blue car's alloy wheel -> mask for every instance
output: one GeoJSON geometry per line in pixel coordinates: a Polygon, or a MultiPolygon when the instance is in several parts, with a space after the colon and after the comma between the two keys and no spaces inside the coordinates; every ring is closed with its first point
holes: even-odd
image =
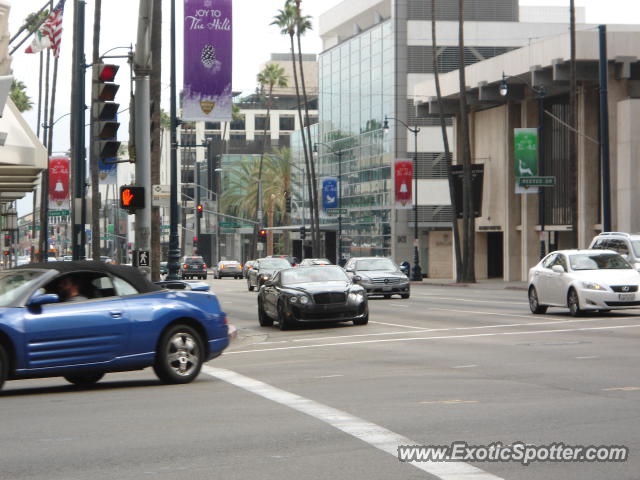
{"type": "Polygon", "coordinates": [[[183,384],[191,382],[199,374],[203,361],[204,352],[199,334],[193,329],[186,325],[175,325],[167,330],[163,335],[159,343],[154,370],[157,376],[165,383],[183,384]]]}

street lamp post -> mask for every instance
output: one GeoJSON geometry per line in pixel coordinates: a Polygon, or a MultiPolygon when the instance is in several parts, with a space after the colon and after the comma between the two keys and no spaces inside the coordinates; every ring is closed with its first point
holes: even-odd
{"type": "Polygon", "coordinates": [[[342,157],[344,153],[344,150],[333,151],[328,145],[322,142],[315,142],[313,148],[314,153],[318,153],[318,145],[322,145],[330,149],[331,152],[338,157],[338,193],[337,197],[338,215],[338,224],[337,247],[338,256],[336,260],[339,265],[342,258],[342,244],[341,240],[342,236],[342,215],[341,211],[342,197],[342,157]]]}
{"type": "Polygon", "coordinates": [[[417,155],[417,136],[420,128],[416,126],[412,128],[401,120],[390,116],[385,116],[383,127],[385,134],[389,129],[389,120],[394,120],[406,127],[409,132],[413,133],[414,137],[414,160],[413,164],[414,188],[413,196],[414,200],[413,211],[414,209],[414,264],[411,270],[411,281],[422,281],[422,274],[419,259],[419,247],[418,224],[418,177],[417,170],[418,166],[417,155]]]}
{"type": "MultiPolygon", "coordinates": [[[[544,142],[544,99],[546,94],[546,90],[543,85],[537,86],[532,86],[525,82],[527,86],[536,96],[538,104],[538,176],[544,176],[544,161],[545,157],[544,152],[545,147],[544,142]]],[[[538,213],[540,225],[540,256],[541,260],[546,255],[545,234],[545,201],[543,187],[539,187],[538,197],[539,201],[538,206],[538,213]]],[[[499,89],[500,95],[504,97],[508,94],[508,88],[507,79],[512,77],[503,74],[499,89]]]]}
{"type": "Polygon", "coordinates": [[[176,23],[175,0],[171,0],[171,35],[170,43],[171,57],[170,80],[170,194],[170,225],[167,280],[176,280],[180,278],[179,273],[179,258],[180,252],[179,248],[178,225],[177,170],[177,124],[176,101],[177,93],[176,88],[176,23]]]}

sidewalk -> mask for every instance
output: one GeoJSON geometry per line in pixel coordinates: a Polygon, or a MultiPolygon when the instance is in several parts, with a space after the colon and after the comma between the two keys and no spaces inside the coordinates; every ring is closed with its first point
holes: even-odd
{"type": "Polygon", "coordinates": [[[507,282],[500,279],[487,279],[479,280],[475,283],[457,283],[451,279],[440,279],[424,278],[422,282],[411,281],[411,288],[420,288],[420,286],[433,286],[459,288],[469,288],[491,290],[518,290],[527,291],[527,282],[514,282],[516,281],[507,282]]]}

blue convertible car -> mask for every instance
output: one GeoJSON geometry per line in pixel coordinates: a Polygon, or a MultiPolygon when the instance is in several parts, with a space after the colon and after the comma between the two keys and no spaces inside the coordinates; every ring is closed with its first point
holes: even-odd
{"type": "Polygon", "coordinates": [[[5,380],[62,376],[75,385],[90,385],[100,380],[105,373],[136,370],[152,366],[158,377],[165,383],[189,383],[199,374],[203,362],[220,355],[229,343],[227,319],[215,295],[205,291],[167,290],[146,280],[135,268],[88,261],[32,264],[0,272],[0,388],[5,380]],[[70,284],[77,290],[72,298],[70,284]]]}

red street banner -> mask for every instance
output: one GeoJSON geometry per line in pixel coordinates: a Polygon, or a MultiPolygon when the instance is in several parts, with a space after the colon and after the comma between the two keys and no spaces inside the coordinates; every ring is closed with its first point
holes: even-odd
{"type": "Polygon", "coordinates": [[[69,157],[50,157],[49,162],[49,210],[69,210],[70,206],[69,199],[69,165],[70,161],[69,157]]]}
{"type": "Polygon", "coordinates": [[[396,159],[394,167],[395,187],[395,191],[396,209],[408,209],[412,208],[412,190],[413,168],[413,161],[406,159],[396,159]]]}

